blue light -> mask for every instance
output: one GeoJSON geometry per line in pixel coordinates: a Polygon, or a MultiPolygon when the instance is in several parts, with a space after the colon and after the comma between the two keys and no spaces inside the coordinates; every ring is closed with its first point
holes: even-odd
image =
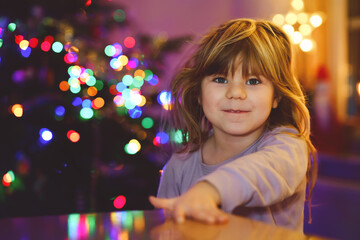
{"type": "Polygon", "coordinates": [[[138,118],[142,115],[142,111],[140,107],[136,106],[134,108],[129,110],[128,112],[130,117],[134,119],[138,118]]]}
{"type": "Polygon", "coordinates": [[[167,143],[169,141],[169,137],[168,134],[167,134],[164,132],[159,132],[156,134],[156,138],[157,136],[160,140],[160,143],[163,144],[167,143]]]}
{"type": "Polygon", "coordinates": [[[169,104],[171,103],[171,93],[166,91],[161,91],[159,95],[158,94],[157,99],[158,103],[162,105],[169,104]]]}
{"type": "Polygon", "coordinates": [[[31,48],[29,47],[24,50],[21,50],[21,53],[23,57],[28,58],[30,56],[31,52],[31,48]]]}
{"type": "Polygon", "coordinates": [[[53,137],[53,133],[48,129],[46,128],[42,128],[41,130],[40,128],[39,134],[41,139],[39,139],[43,142],[47,142],[51,141],[53,137]]]}
{"type": "Polygon", "coordinates": [[[148,80],[148,82],[149,84],[154,86],[158,84],[159,80],[158,76],[154,74],[150,80],[148,80]]]}
{"type": "Polygon", "coordinates": [[[91,108],[92,104],[92,101],[89,99],[85,99],[84,101],[83,99],[82,106],[84,108],[91,108]]]}
{"type": "Polygon", "coordinates": [[[65,108],[62,106],[58,106],[55,108],[55,112],[56,116],[60,117],[64,116],[65,112],[65,108]]]}
{"type": "Polygon", "coordinates": [[[118,92],[122,92],[123,90],[127,88],[127,87],[123,82],[119,82],[118,84],[117,82],[116,89],[118,92]]]}
{"type": "Polygon", "coordinates": [[[75,97],[72,102],[72,104],[74,107],[79,106],[82,104],[82,99],[79,97],[75,97]]]}

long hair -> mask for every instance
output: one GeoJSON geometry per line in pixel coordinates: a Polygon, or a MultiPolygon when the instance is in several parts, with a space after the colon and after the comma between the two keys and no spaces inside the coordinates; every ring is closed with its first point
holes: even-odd
{"type": "Polygon", "coordinates": [[[292,126],[298,130],[298,136],[306,140],[309,153],[307,174],[308,186],[308,198],[310,200],[317,176],[317,163],[316,150],[310,139],[310,117],[305,97],[300,84],[294,74],[292,60],[292,48],[290,40],[284,31],[272,22],[264,20],[236,19],[227,22],[214,29],[202,38],[196,50],[173,80],[171,84],[171,90],[174,100],[171,110],[171,127],[175,130],[181,130],[183,139],[183,147],[179,152],[190,152],[198,150],[208,137],[211,126],[205,117],[199,102],[201,95],[201,83],[204,77],[214,74],[226,75],[235,71],[238,57],[241,56],[243,77],[249,77],[250,75],[263,76],[272,81],[274,87],[275,95],[280,101],[277,108],[272,110],[267,122],[267,127],[271,129],[280,126],[292,126]]]}

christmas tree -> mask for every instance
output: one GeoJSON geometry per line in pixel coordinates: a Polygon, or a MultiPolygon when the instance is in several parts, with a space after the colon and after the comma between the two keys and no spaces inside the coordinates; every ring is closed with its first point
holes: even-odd
{"type": "Polygon", "coordinates": [[[75,212],[110,211],[120,209],[151,209],[146,196],[156,193],[160,169],[169,156],[162,146],[169,144],[169,135],[158,130],[161,113],[167,107],[169,94],[161,89],[161,74],[165,71],[164,56],[179,49],[188,36],[172,39],[161,36],[150,36],[141,34],[127,17],[125,8],[113,5],[110,1],[60,1],[51,3],[40,1],[24,1],[9,4],[0,10],[0,54],[1,148],[0,172],[3,177],[3,183],[0,187],[0,216],[14,216],[55,214],[75,212]]]}

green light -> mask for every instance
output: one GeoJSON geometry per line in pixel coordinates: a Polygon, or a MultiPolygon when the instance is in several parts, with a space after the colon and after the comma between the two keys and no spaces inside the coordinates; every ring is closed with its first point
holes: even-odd
{"type": "Polygon", "coordinates": [[[134,79],[133,84],[136,88],[141,88],[141,87],[144,83],[144,81],[140,76],[136,76],[134,79]]]}
{"type": "Polygon", "coordinates": [[[70,91],[74,94],[76,94],[80,92],[81,91],[81,87],[79,86],[74,86],[76,87],[70,86],[70,91]]]}
{"type": "Polygon", "coordinates": [[[0,39],[0,49],[2,47],[3,43],[3,39],[0,39]]]}
{"type": "Polygon", "coordinates": [[[125,20],[126,16],[125,12],[121,9],[118,9],[114,11],[113,16],[114,20],[117,22],[123,22],[125,20]]]}
{"type": "Polygon", "coordinates": [[[94,72],[90,69],[86,69],[85,71],[90,75],[88,76],[93,76],[94,74],[94,72]]]}
{"type": "Polygon", "coordinates": [[[87,214],[87,218],[89,226],[89,236],[92,237],[95,235],[96,229],[96,215],[94,214],[87,214]]]}
{"type": "Polygon", "coordinates": [[[9,31],[14,32],[16,28],[16,24],[14,23],[9,23],[8,28],[9,31]]]}
{"type": "Polygon", "coordinates": [[[153,119],[152,119],[149,117],[145,117],[142,121],[141,123],[144,128],[147,129],[151,129],[149,128],[153,127],[154,123],[153,119]]]}
{"type": "Polygon", "coordinates": [[[13,170],[12,172],[11,170],[7,172],[10,176],[12,183],[15,179],[15,176],[13,172],[13,170]]]}
{"type": "Polygon", "coordinates": [[[98,91],[101,91],[102,90],[104,85],[102,81],[98,80],[96,80],[96,82],[94,86],[98,91]]]}
{"type": "Polygon", "coordinates": [[[117,107],[116,110],[117,114],[121,116],[123,116],[127,114],[128,113],[127,109],[123,106],[119,107],[117,107]]]}
{"type": "Polygon", "coordinates": [[[135,108],[136,104],[131,101],[131,99],[125,99],[125,104],[124,105],[128,110],[133,109],[135,108]]]}
{"type": "Polygon", "coordinates": [[[122,82],[123,82],[125,86],[129,86],[133,83],[133,79],[130,75],[126,75],[122,78],[122,82]]]}
{"type": "Polygon", "coordinates": [[[145,75],[145,78],[143,78],[147,81],[151,80],[153,76],[153,74],[151,70],[146,70],[144,71],[145,75]]]}
{"type": "Polygon", "coordinates": [[[60,53],[63,49],[63,44],[57,41],[53,43],[52,46],[52,50],[57,53],[60,53]]]}
{"type": "Polygon", "coordinates": [[[96,83],[96,78],[94,76],[90,76],[86,82],[87,85],[90,86],[94,86],[96,83]]]}
{"type": "Polygon", "coordinates": [[[110,45],[109,45],[105,47],[104,51],[107,56],[110,57],[114,56],[116,53],[116,48],[114,46],[110,45]]]}
{"type": "Polygon", "coordinates": [[[177,130],[174,134],[173,137],[173,141],[176,143],[181,144],[183,141],[182,135],[182,131],[181,130],[177,130]]]}
{"type": "Polygon", "coordinates": [[[94,115],[94,111],[90,108],[82,108],[80,111],[80,116],[84,119],[89,119],[93,117],[94,115]]]}

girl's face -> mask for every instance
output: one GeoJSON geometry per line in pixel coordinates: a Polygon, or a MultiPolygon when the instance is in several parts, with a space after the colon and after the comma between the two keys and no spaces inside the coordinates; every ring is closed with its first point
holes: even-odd
{"type": "Polygon", "coordinates": [[[201,97],[200,102],[206,117],[212,125],[215,136],[218,134],[225,134],[225,136],[244,137],[251,137],[256,139],[261,135],[272,108],[276,108],[278,104],[278,100],[274,98],[274,87],[271,81],[262,76],[259,78],[252,76],[244,79],[242,75],[242,64],[240,63],[236,69],[233,76],[231,73],[226,76],[216,75],[207,76],[202,80],[201,89],[201,97]]]}

